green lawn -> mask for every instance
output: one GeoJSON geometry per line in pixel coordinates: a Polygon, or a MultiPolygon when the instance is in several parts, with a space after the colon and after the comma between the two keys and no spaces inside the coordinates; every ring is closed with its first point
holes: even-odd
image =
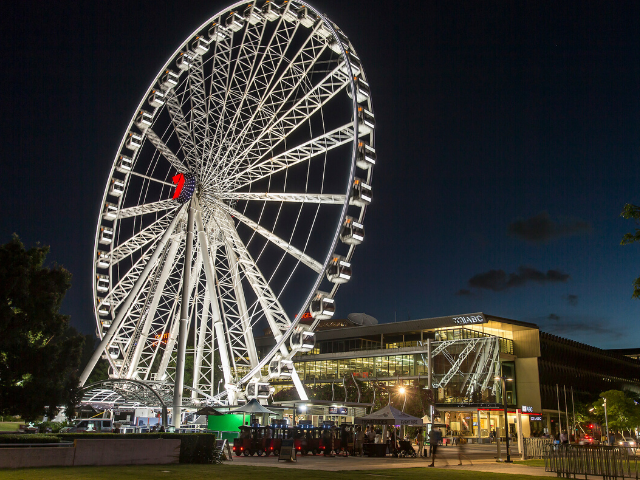
{"type": "Polygon", "coordinates": [[[545,465],[544,460],[542,459],[530,459],[532,460],[518,461],[514,461],[515,464],[520,464],[535,467],[544,467],[545,465]]]}
{"type": "Polygon", "coordinates": [[[17,431],[20,424],[23,424],[20,422],[0,422],[0,432],[5,431],[17,431]]]}
{"type": "Polygon", "coordinates": [[[275,477],[279,480],[300,480],[301,476],[306,480],[342,480],[386,478],[404,480],[441,479],[445,476],[447,480],[532,480],[546,478],[526,475],[515,475],[431,468],[420,468],[356,471],[342,471],[332,472],[289,468],[253,467],[226,465],[219,466],[207,465],[170,465],[162,466],[155,465],[151,466],[103,467],[66,467],[8,470],[0,470],[2,480],[129,480],[156,480],[165,476],[169,479],[178,477],[182,480],[209,478],[213,476],[230,480],[271,480],[275,477]]]}

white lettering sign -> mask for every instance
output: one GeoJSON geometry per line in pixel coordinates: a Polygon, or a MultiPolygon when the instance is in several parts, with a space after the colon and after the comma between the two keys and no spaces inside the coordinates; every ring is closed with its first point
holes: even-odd
{"type": "Polygon", "coordinates": [[[470,316],[466,316],[452,317],[455,324],[462,325],[469,324],[484,323],[484,318],[480,315],[472,315],[470,316]]]}
{"type": "Polygon", "coordinates": [[[531,406],[527,406],[523,405],[521,409],[522,413],[533,413],[533,407],[531,406]]]}

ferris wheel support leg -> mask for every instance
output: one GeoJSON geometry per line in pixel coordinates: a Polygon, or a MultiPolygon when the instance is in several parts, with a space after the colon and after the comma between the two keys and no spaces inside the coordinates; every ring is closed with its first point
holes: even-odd
{"type": "Polygon", "coordinates": [[[191,273],[191,262],[193,242],[193,227],[195,208],[192,200],[189,205],[186,240],[184,269],[183,272],[183,283],[179,332],[178,341],[178,347],[174,388],[172,418],[172,423],[174,427],[179,427],[181,420],[182,392],[184,387],[184,367],[186,351],[187,335],[187,325],[189,318],[190,275],[191,273]]]}
{"type": "Polygon", "coordinates": [[[121,306],[115,319],[111,326],[92,355],[79,379],[79,385],[83,386],[99,359],[102,353],[106,349],[123,320],[131,305],[148,276],[155,265],[165,246],[174,230],[179,218],[181,217],[181,211],[179,211],[161,238],[156,248],[136,282],[121,306]]]}
{"type": "Polygon", "coordinates": [[[210,301],[208,290],[206,290],[204,299],[201,318],[199,324],[197,322],[197,315],[195,316],[196,326],[195,334],[196,346],[194,366],[191,399],[197,399],[197,393],[196,389],[199,389],[205,341],[208,331],[208,317],[210,301]]]}
{"type": "Polygon", "coordinates": [[[147,346],[147,341],[151,325],[157,308],[175,259],[179,245],[178,241],[173,239],[169,247],[169,251],[164,263],[162,271],[148,312],[145,321],[143,328],[137,341],[137,345],[130,363],[129,370],[127,374],[127,378],[135,378],[136,373],[142,352],[147,346]]]}
{"type": "MultiPolygon", "coordinates": [[[[209,254],[208,241],[204,228],[200,209],[198,209],[195,216],[198,239],[203,258],[205,274],[212,310],[212,321],[217,339],[219,354],[224,376],[225,384],[230,384],[232,379],[229,355],[225,341],[224,327],[219,309],[212,257],[215,258],[214,249],[209,254]]],[[[235,404],[235,392],[232,399],[232,392],[229,390],[229,404],[235,404]]]]}

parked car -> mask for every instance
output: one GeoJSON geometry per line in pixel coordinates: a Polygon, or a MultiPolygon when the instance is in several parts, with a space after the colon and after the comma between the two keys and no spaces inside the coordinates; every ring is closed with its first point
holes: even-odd
{"type": "Polygon", "coordinates": [[[68,429],[65,433],[75,433],[79,432],[94,433],[108,433],[113,431],[112,425],[112,421],[109,419],[86,419],[75,422],[77,423],[68,429]]]}
{"type": "Polygon", "coordinates": [[[628,448],[628,453],[635,455],[637,447],[637,442],[633,438],[629,437],[625,437],[624,435],[620,435],[616,434],[615,439],[615,445],[617,446],[624,447],[628,448]]]}

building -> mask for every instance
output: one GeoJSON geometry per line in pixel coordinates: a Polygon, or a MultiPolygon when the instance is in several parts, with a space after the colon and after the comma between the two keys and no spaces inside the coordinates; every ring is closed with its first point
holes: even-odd
{"type": "MultiPolygon", "coordinates": [[[[303,382],[310,385],[341,382],[344,377],[353,375],[362,382],[375,381],[391,385],[413,382],[433,390],[436,407],[442,420],[452,431],[477,440],[487,439],[493,429],[504,435],[505,429],[502,400],[501,376],[507,379],[505,383],[509,428],[513,432],[520,417],[524,436],[528,436],[546,430],[554,434],[572,424],[572,401],[590,402],[601,392],[610,389],[632,389],[640,392],[640,360],[611,351],[603,350],[542,332],[535,324],[478,313],[390,323],[357,325],[352,322],[337,322],[340,326],[317,330],[315,347],[311,352],[294,357],[295,368],[303,382]]],[[[260,355],[268,352],[275,341],[269,335],[255,339],[260,355]]],[[[278,389],[289,387],[289,382],[275,384],[278,389]]]]}

